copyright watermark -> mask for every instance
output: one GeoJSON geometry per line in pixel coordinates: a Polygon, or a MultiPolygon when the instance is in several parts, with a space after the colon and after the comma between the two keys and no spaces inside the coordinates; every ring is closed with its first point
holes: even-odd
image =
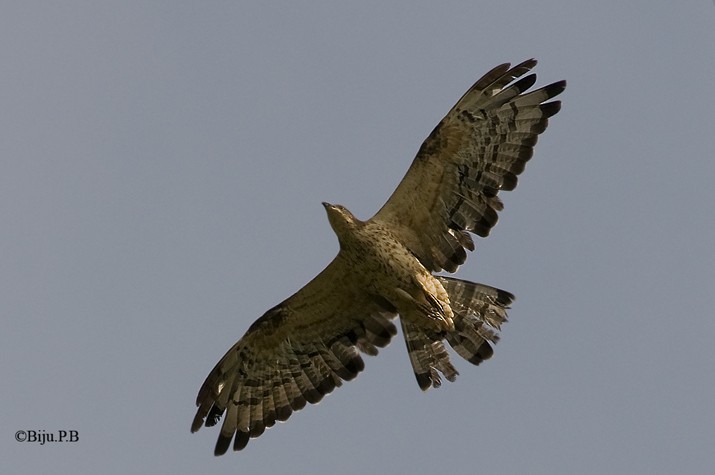
{"type": "Polygon", "coordinates": [[[28,442],[39,443],[39,445],[44,445],[45,443],[64,442],[79,442],[79,435],[77,430],[66,430],[48,431],[40,429],[42,430],[18,430],[15,434],[15,440],[18,442],[28,442]]]}

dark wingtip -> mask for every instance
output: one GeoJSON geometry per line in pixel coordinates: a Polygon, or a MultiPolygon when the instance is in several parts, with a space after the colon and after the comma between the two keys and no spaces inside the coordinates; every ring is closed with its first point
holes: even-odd
{"type": "Polygon", "coordinates": [[[217,424],[223,414],[226,409],[220,408],[215,404],[211,408],[206,418],[206,426],[211,427],[217,424]]]}
{"type": "Polygon", "coordinates": [[[534,58],[530,58],[515,66],[515,68],[521,68],[521,67],[530,69],[536,66],[538,62],[538,60],[534,58]]]}
{"type": "Polygon", "coordinates": [[[191,429],[191,433],[194,433],[198,431],[202,426],[204,422],[204,419],[199,415],[201,414],[197,414],[192,422],[191,429]]]}
{"type": "Polygon", "coordinates": [[[247,446],[250,436],[248,432],[241,431],[237,431],[234,442],[233,449],[235,451],[239,451],[243,449],[247,446]]]}
{"type": "Polygon", "coordinates": [[[415,373],[415,375],[417,382],[419,386],[422,391],[426,391],[428,389],[432,386],[432,380],[429,374],[428,373],[424,373],[420,374],[415,373]]]}
{"type": "Polygon", "coordinates": [[[346,366],[350,376],[350,380],[354,379],[358,374],[364,370],[365,366],[364,362],[359,355],[350,360],[350,362],[346,366]]]}
{"type": "Polygon", "coordinates": [[[564,91],[567,85],[567,81],[565,80],[561,80],[546,86],[546,90],[549,91],[551,97],[553,97],[559,94],[564,91]]]}
{"type": "Polygon", "coordinates": [[[549,99],[557,96],[562,93],[565,89],[567,84],[565,80],[561,80],[548,85],[543,87],[542,89],[547,95],[549,99]]]}
{"type": "Polygon", "coordinates": [[[275,416],[276,420],[281,422],[285,421],[291,416],[292,412],[292,410],[290,406],[286,405],[276,406],[275,416]]]}
{"type": "Polygon", "coordinates": [[[312,404],[316,404],[322,400],[323,396],[319,391],[311,388],[307,388],[303,393],[303,396],[307,402],[312,404]]]}
{"type": "Polygon", "coordinates": [[[214,456],[218,456],[222,455],[226,453],[231,443],[232,436],[227,437],[220,434],[217,440],[216,447],[215,445],[214,456]]]}
{"type": "Polygon", "coordinates": [[[493,348],[488,342],[484,342],[478,349],[477,351],[468,361],[473,364],[478,366],[482,362],[489,359],[493,356],[494,352],[493,348]]]}
{"type": "Polygon", "coordinates": [[[516,78],[521,76],[529,71],[535,67],[537,63],[537,59],[531,58],[520,63],[510,68],[506,73],[511,74],[512,78],[516,78]]]}
{"type": "Polygon", "coordinates": [[[515,295],[507,291],[500,289],[496,289],[497,293],[497,304],[504,308],[509,308],[509,305],[514,302],[516,298],[515,295]]]}
{"type": "Polygon", "coordinates": [[[555,101],[551,102],[545,103],[540,106],[540,108],[546,119],[553,116],[559,112],[561,108],[561,101],[555,101]]]}
{"type": "Polygon", "coordinates": [[[336,385],[332,378],[328,377],[324,377],[320,382],[317,389],[322,395],[326,395],[330,393],[335,389],[336,385]]]}
{"type": "Polygon", "coordinates": [[[536,74],[530,74],[520,79],[511,86],[516,87],[518,91],[523,92],[529,89],[535,84],[537,79],[536,74]]]}

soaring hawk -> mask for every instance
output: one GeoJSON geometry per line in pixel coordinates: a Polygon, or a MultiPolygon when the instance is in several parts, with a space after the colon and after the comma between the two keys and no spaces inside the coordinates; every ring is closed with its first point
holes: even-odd
{"type": "Polygon", "coordinates": [[[492,356],[500,325],[505,322],[513,294],[493,287],[439,275],[439,271],[455,272],[475,246],[470,233],[486,237],[497,221],[497,213],[503,206],[497,195],[500,190],[512,190],[532,153],[538,137],[547,127],[548,119],[560,110],[560,101],[548,101],[565,90],[565,80],[526,93],[536,80],[535,74],[526,74],[538,63],[532,58],[511,68],[509,63],[493,68],[470,88],[424,141],[405,177],[383,207],[368,221],[357,220],[344,206],[322,203],[341,247],[336,257],[320,274],[292,296],[266,312],[220,360],[200,388],[196,402],[198,408],[190,430],[215,425],[225,412],[214,454],[225,454],[233,440],[233,450],[242,450],[250,440],[309,403],[316,403],[342,383],[353,379],[365,366],[360,354],[376,355],[397,334],[393,321],[398,315],[417,382],[422,390],[441,385],[441,376],[453,382],[458,374],[446,350],[444,340],[463,358],[476,365],[492,356]]]}

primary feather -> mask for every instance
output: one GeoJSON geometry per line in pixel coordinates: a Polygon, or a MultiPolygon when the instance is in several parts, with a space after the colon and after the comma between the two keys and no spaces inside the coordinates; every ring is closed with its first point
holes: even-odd
{"type": "Polygon", "coordinates": [[[517,65],[501,64],[486,74],[467,91],[423,143],[403,180],[382,208],[370,219],[362,222],[341,206],[324,203],[330,223],[338,238],[341,250],[332,262],[306,286],[259,318],[211,371],[198,393],[192,431],[217,424],[225,413],[214,454],[243,449],[250,440],[309,403],[314,404],[365,369],[361,353],[375,355],[397,332],[392,320],[398,315],[418,386],[424,390],[441,385],[441,376],[452,382],[458,374],[445,347],[444,340],[463,358],[476,365],[491,357],[513,295],[497,288],[432,274],[441,270],[453,272],[466,261],[466,251],[475,250],[471,234],[487,237],[503,207],[497,192],[514,189],[540,135],[547,127],[549,117],[559,112],[560,101],[549,101],[565,89],[564,80],[526,93],[535,82],[535,74],[527,74],[537,63],[532,59],[517,65]]]}

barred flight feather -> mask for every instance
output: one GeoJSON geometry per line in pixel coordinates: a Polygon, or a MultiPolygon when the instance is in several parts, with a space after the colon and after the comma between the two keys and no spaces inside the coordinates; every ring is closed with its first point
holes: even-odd
{"type": "Polygon", "coordinates": [[[191,432],[215,425],[225,414],[213,452],[217,455],[245,448],[249,441],[308,404],[316,404],[344,382],[356,378],[365,366],[361,353],[374,356],[398,333],[392,321],[399,314],[410,362],[420,388],[439,387],[443,378],[454,382],[458,373],[445,346],[445,341],[464,359],[476,365],[491,357],[514,295],[496,288],[433,274],[440,271],[455,272],[475,247],[472,234],[485,238],[497,223],[503,205],[498,192],[514,189],[549,118],[560,110],[560,102],[552,99],[565,90],[564,80],[530,91],[537,77],[530,72],[537,62],[532,58],[513,67],[507,63],[495,67],[474,83],[426,138],[406,174],[384,206],[370,220],[360,221],[342,206],[323,203],[340,245],[340,252],[323,271],[299,291],[261,316],[213,368],[198,392],[191,432]]]}

